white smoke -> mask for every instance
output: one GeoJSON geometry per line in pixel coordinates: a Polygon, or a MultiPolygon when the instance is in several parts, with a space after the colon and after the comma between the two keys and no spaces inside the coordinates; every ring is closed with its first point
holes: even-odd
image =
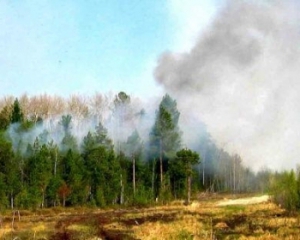
{"type": "Polygon", "coordinates": [[[299,5],[296,1],[244,1],[229,1],[225,7],[221,10],[210,26],[199,37],[195,45],[188,53],[163,53],[154,72],[156,79],[177,100],[181,116],[187,116],[191,113],[205,123],[210,133],[219,145],[232,153],[236,152],[241,155],[246,164],[256,169],[263,166],[275,169],[296,167],[300,153],[299,143],[300,139],[300,78],[300,18],[298,13],[299,5]]]}
{"type": "Polygon", "coordinates": [[[16,152],[18,151],[22,154],[26,153],[28,144],[32,145],[38,138],[40,144],[47,144],[51,142],[61,148],[62,148],[62,141],[65,135],[61,121],[62,121],[62,116],[70,115],[71,117],[70,129],[69,130],[71,134],[76,140],[76,142],[80,150],[85,136],[87,136],[88,132],[95,132],[100,122],[107,129],[108,133],[107,137],[111,139],[116,148],[119,142],[126,142],[127,138],[136,130],[144,143],[148,142],[149,133],[154,121],[156,107],[159,103],[158,99],[152,99],[152,102],[144,102],[137,97],[131,96],[131,100],[126,109],[122,110],[114,107],[114,98],[106,101],[102,107],[100,104],[93,104],[96,106],[86,104],[84,106],[88,108],[88,114],[84,116],[78,112],[64,110],[64,111],[58,114],[45,114],[49,117],[45,117],[42,122],[37,123],[25,130],[19,123],[13,124],[10,125],[7,131],[7,137],[13,143],[13,148],[16,152]]]}

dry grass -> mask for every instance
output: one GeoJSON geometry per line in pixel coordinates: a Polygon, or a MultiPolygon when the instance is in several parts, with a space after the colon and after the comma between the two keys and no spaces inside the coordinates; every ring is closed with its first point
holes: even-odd
{"type": "Polygon", "coordinates": [[[16,218],[12,228],[12,215],[8,212],[2,216],[3,222],[0,228],[0,239],[44,239],[48,240],[69,239],[77,240],[88,239],[141,239],[156,240],[165,239],[169,240],[186,239],[200,239],[204,240],[221,239],[259,239],[263,240],[280,239],[300,239],[300,215],[298,212],[291,215],[271,202],[258,203],[254,205],[243,205],[217,206],[218,202],[225,197],[215,195],[204,197],[188,206],[184,206],[183,201],[177,201],[165,206],[158,206],[140,209],[97,210],[97,209],[80,208],[66,209],[61,208],[40,210],[35,212],[25,211],[21,211],[21,221],[16,218]]]}

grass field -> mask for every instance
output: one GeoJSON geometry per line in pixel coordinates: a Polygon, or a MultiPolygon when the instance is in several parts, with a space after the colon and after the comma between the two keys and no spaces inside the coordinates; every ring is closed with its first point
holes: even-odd
{"type": "MultiPolygon", "coordinates": [[[[14,240],[21,239],[47,239],[57,240],[61,239],[88,240],[113,239],[158,239],[180,239],[255,239],[300,239],[300,214],[296,213],[291,214],[270,202],[266,202],[253,204],[247,203],[242,205],[232,204],[228,205],[219,203],[224,202],[224,198],[230,199],[234,196],[214,195],[202,195],[189,206],[185,206],[182,201],[172,202],[171,204],[163,206],[154,206],[146,208],[123,208],[106,210],[83,208],[56,208],[33,211],[20,210],[20,219],[18,212],[13,213],[8,211],[2,214],[0,229],[0,239],[14,240]]],[[[235,198],[240,198],[243,196],[235,196],[235,198]]],[[[242,198],[240,202],[246,202],[242,198]]]]}

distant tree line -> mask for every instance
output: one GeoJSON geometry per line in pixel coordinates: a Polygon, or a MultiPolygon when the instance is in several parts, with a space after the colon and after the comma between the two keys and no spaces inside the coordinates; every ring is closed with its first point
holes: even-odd
{"type": "Polygon", "coordinates": [[[157,200],[162,203],[175,199],[184,199],[189,203],[192,195],[200,191],[237,192],[267,191],[269,180],[269,171],[256,174],[243,166],[241,158],[237,155],[232,156],[223,150],[216,147],[207,133],[200,137],[197,149],[188,149],[182,141],[182,132],[179,125],[180,114],[178,110],[176,101],[168,95],[164,96],[158,106],[152,126],[148,128],[147,138],[142,138],[138,126],[139,122],[148,112],[142,108],[136,111],[138,104],[134,103],[129,95],[121,91],[110,100],[97,94],[94,100],[85,102],[82,98],[73,96],[65,103],[62,98],[44,95],[30,98],[25,95],[20,99],[4,98],[0,102],[0,208],[39,208],[57,206],[71,206],[84,205],[104,207],[118,204],[135,205],[150,204],[157,200]],[[74,133],[74,118],[84,122],[92,118],[96,124],[79,139],[74,133]],[[53,116],[60,116],[57,122],[51,120],[53,116]],[[29,138],[36,132],[38,132],[34,139],[29,138]],[[107,126],[114,131],[109,132],[107,126]],[[46,123],[52,127],[46,127],[46,123]]]}

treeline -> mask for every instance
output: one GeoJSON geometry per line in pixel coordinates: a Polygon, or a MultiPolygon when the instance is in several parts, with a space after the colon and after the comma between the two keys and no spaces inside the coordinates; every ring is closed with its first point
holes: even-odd
{"type": "Polygon", "coordinates": [[[5,208],[37,208],[42,207],[86,205],[103,207],[118,204],[148,204],[155,201],[165,202],[174,199],[185,199],[189,202],[192,194],[200,190],[240,192],[265,191],[268,180],[263,173],[261,178],[242,165],[242,159],[237,155],[232,156],[217,147],[206,133],[199,137],[199,143],[195,149],[188,149],[182,141],[182,132],[179,125],[180,114],[178,110],[176,101],[168,95],[164,96],[158,106],[150,127],[142,125],[149,121],[147,113],[144,109],[133,107],[132,99],[125,92],[119,92],[109,104],[110,114],[103,118],[103,106],[96,115],[95,111],[91,114],[88,109],[86,115],[80,118],[81,125],[77,122],[75,127],[74,120],[79,121],[71,112],[63,113],[56,121],[48,114],[27,109],[16,99],[12,102],[3,105],[0,114],[0,207],[5,208]]]}

